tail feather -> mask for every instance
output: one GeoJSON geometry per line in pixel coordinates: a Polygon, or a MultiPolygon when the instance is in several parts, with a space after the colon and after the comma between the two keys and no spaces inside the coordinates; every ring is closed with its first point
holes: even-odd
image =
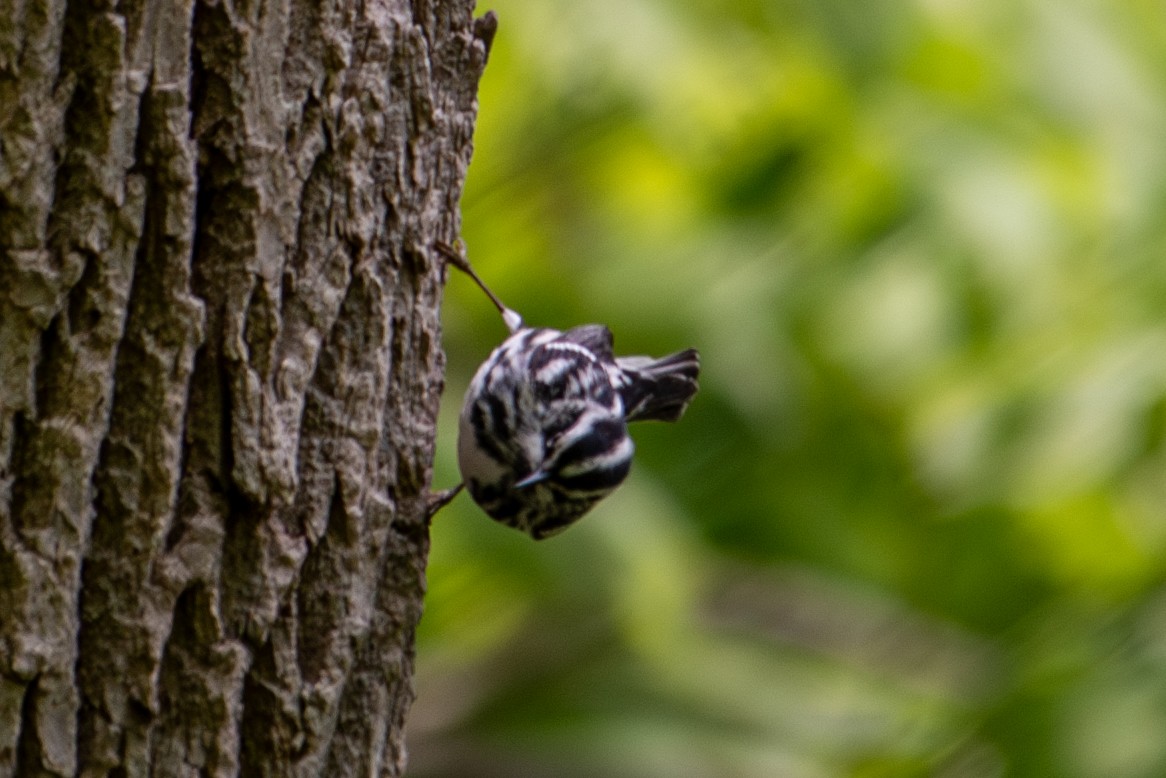
{"type": "Polygon", "coordinates": [[[616,361],[625,379],[620,387],[627,421],[655,420],[673,422],[680,419],[697,390],[700,365],[698,352],[693,348],[657,359],[646,357],[620,357],[616,361]]]}

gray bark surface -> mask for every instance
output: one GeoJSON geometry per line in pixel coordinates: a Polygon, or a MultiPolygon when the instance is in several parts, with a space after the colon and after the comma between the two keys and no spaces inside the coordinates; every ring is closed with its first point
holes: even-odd
{"type": "Polygon", "coordinates": [[[493,30],[493,17],[473,21],[470,0],[405,0],[244,2],[0,0],[0,776],[398,776],[404,771],[403,721],[410,702],[414,631],[421,612],[428,533],[425,511],[443,369],[438,312],[444,271],[430,245],[458,235],[457,205],[470,155],[478,83],[493,30]]]}

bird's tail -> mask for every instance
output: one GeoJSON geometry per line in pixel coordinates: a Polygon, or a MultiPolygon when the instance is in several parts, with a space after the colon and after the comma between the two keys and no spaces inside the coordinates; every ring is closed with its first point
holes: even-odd
{"type": "Polygon", "coordinates": [[[624,375],[620,390],[625,409],[625,416],[628,421],[653,420],[675,422],[681,418],[698,388],[698,378],[700,367],[698,351],[694,349],[688,349],[657,359],[639,356],[617,358],[616,362],[624,375]]]}

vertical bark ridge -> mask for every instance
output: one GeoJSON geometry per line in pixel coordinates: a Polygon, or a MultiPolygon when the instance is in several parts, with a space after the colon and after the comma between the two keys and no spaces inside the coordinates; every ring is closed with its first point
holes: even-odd
{"type": "Polygon", "coordinates": [[[203,305],[189,293],[194,203],[194,165],[185,99],[173,84],[153,84],[147,89],[142,108],[138,168],[146,183],[145,217],[125,331],[118,351],[110,426],[94,480],[96,513],[84,562],[77,676],[85,704],[79,713],[80,749],[90,770],[121,765],[126,747],[144,748],[150,717],[134,713],[156,711],[155,674],[183,577],[159,578],[168,568],[157,568],[176,506],[188,387],[196,350],[202,341],[203,305]]]}
{"type": "Polygon", "coordinates": [[[19,753],[23,773],[30,775],[72,775],[76,768],[76,719],[79,695],[75,680],[80,570],[93,513],[91,479],[108,426],[115,360],[124,324],[145,206],[145,187],[141,176],[133,171],[137,133],[136,111],[142,85],[126,67],[125,29],[117,17],[74,4],[63,14],[61,70],[76,82],[64,119],[64,131],[50,196],[42,256],[59,286],[50,304],[55,310],[39,341],[32,397],[12,397],[23,419],[12,439],[10,528],[0,563],[10,567],[20,584],[4,592],[0,639],[9,652],[6,663],[17,680],[36,679],[18,725],[22,732],[19,753]]]}

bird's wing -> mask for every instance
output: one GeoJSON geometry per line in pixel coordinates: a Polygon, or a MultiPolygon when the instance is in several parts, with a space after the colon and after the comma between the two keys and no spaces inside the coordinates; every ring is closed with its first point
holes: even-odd
{"type": "Polygon", "coordinates": [[[605,326],[598,324],[580,325],[562,333],[562,339],[582,346],[590,351],[602,362],[609,362],[614,361],[613,344],[613,337],[611,331],[605,326]]]}

